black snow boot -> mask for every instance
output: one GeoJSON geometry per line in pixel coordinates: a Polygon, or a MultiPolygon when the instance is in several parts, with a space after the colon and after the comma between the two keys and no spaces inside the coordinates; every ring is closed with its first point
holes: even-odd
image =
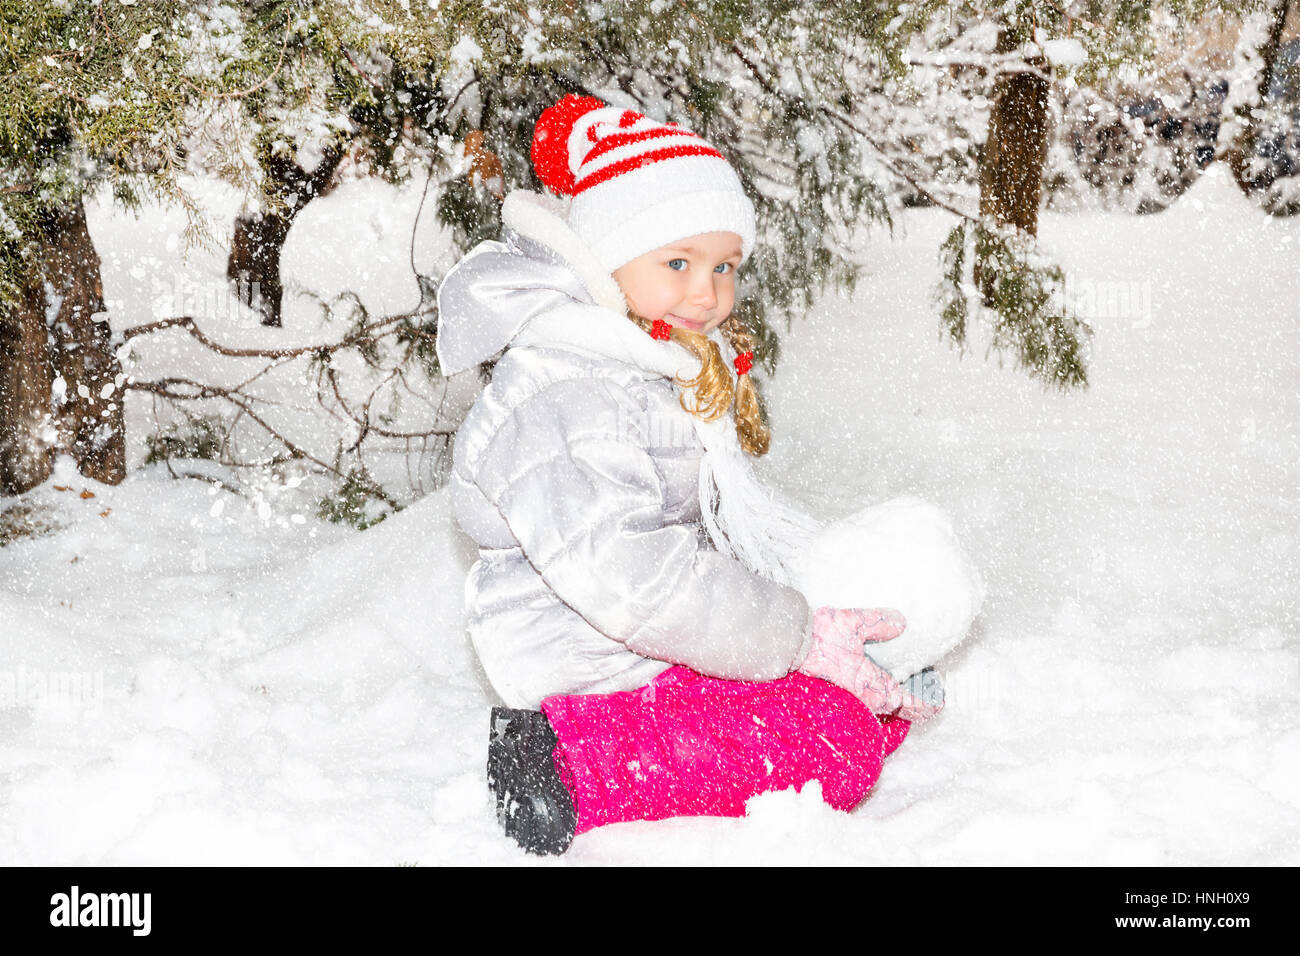
{"type": "Polygon", "coordinates": [[[528,852],[540,855],[555,855],[565,852],[573,840],[577,817],[570,795],[556,769],[552,755],[557,743],[556,734],[543,713],[536,711],[492,708],[487,764],[488,783],[495,796],[498,820],[508,836],[528,852]]]}

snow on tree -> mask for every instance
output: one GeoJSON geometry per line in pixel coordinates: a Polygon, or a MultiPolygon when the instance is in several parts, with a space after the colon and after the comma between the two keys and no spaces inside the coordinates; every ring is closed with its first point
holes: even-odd
{"type": "MultiPolygon", "coordinates": [[[[85,226],[84,198],[103,184],[111,186],[116,200],[130,207],[146,196],[170,198],[191,212],[187,239],[211,239],[211,228],[179,183],[189,169],[212,172],[260,192],[271,215],[259,218],[236,247],[260,249],[267,233],[288,232],[284,210],[302,205],[282,184],[282,168],[316,174],[329,160],[334,141],[353,130],[356,114],[374,106],[357,89],[373,85],[364,67],[388,31],[372,5],[271,2],[254,4],[165,2],[160,0],[108,4],[89,0],[50,0],[2,8],[5,42],[0,54],[6,92],[0,113],[0,340],[0,490],[16,494],[46,479],[57,451],[72,453],[84,474],[108,482],[120,481],[126,471],[121,399],[125,390],[143,391],[178,404],[225,402],[273,436],[287,458],[314,456],[259,415],[253,396],[217,383],[165,376],[163,381],[141,381],[123,373],[120,359],[146,336],[179,327],[217,355],[283,362],[287,357],[275,348],[235,349],[203,336],[199,316],[172,316],[111,337],[103,305],[98,259],[85,226]],[[334,80],[322,94],[321,76],[333,70],[334,80]]],[[[383,339],[395,339],[405,358],[432,356],[431,334],[421,336],[411,322],[361,323],[341,341],[297,350],[319,364],[341,349],[373,353],[383,339]]],[[[345,485],[365,482],[365,475],[337,460],[313,459],[345,485]]],[[[391,136],[368,153],[398,155],[391,136]]],[[[316,387],[338,393],[337,382],[322,371],[316,387]]],[[[278,281],[278,247],[274,263],[267,285],[278,281]]],[[[427,432],[445,445],[448,428],[427,432]]],[[[192,434],[179,440],[181,446],[195,446],[192,434]]],[[[169,447],[163,435],[154,449],[169,447]]]]}
{"type": "Polygon", "coordinates": [[[1222,124],[1219,132],[1217,157],[1228,163],[1240,188],[1247,194],[1261,192],[1268,195],[1267,206],[1275,212],[1293,214],[1300,209],[1300,190],[1293,187],[1273,190],[1277,179],[1273,164],[1260,154],[1259,146],[1266,130],[1272,129],[1285,143],[1294,128],[1295,104],[1268,103],[1268,95],[1275,82],[1284,29],[1294,0],[1257,0],[1246,13],[1234,54],[1234,62],[1228,78],[1227,94],[1222,105],[1222,124]]]}
{"type": "Polygon", "coordinates": [[[83,473],[104,482],[120,482],[125,474],[122,408],[124,377],[110,341],[103,301],[98,259],[86,227],[83,198],[91,188],[108,179],[125,203],[135,199],[132,177],[164,171],[175,161],[177,142],[171,134],[180,108],[177,58],[164,37],[181,4],[150,1],[108,8],[88,0],[68,0],[59,3],[5,4],[0,10],[0,78],[0,328],[0,492],[16,494],[46,480],[56,451],[71,453],[83,473]]]}
{"type": "Polygon", "coordinates": [[[1096,83],[1114,70],[1142,63],[1150,55],[1149,23],[1161,9],[1182,16],[1190,5],[1176,1],[1160,4],[1153,0],[1093,0],[1063,4],[1010,0],[991,10],[969,3],[950,3],[946,21],[953,39],[935,38],[940,50],[956,45],[960,61],[985,72],[989,77],[987,130],[979,149],[979,213],[966,213],[942,246],[944,281],[935,293],[944,328],[951,341],[965,350],[973,318],[985,321],[989,349],[1013,356],[1019,366],[1060,389],[1086,385],[1086,323],[1071,312],[1064,298],[1064,272],[1036,247],[1037,224],[1050,131],[1050,105],[1056,88],[1096,83]]]}
{"type": "Polygon", "coordinates": [[[1094,199],[1141,214],[1167,209],[1218,156],[1254,169],[1244,190],[1274,215],[1288,215],[1300,210],[1300,139],[1296,135],[1296,119],[1300,112],[1300,85],[1295,79],[1300,40],[1294,39],[1300,18],[1291,2],[1289,27],[1283,26],[1276,49],[1267,44],[1272,30],[1288,18],[1282,7],[1274,7],[1272,14],[1258,3],[1231,7],[1189,6],[1185,17],[1157,9],[1148,27],[1151,56],[1122,62],[1090,82],[1059,87],[1058,131],[1050,148],[1046,181],[1050,203],[1064,208],[1094,199]],[[1270,53],[1271,69],[1264,71],[1261,51],[1270,53]]]}
{"type": "MultiPolygon", "coordinates": [[[[658,0],[547,0],[525,7],[483,2],[422,5],[375,0],[334,3],[145,2],[107,5],[87,0],[48,0],[22,9],[6,7],[10,96],[0,112],[5,157],[0,215],[0,288],[5,348],[16,357],[0,384],[7,491],[38,483],[55,441],[48,406],[72,394],[100,415],[123,388],[146,392],[181,410],[191,430],[157,435],[158,457],[202,447],[233,465],[306,460],[340,484],[333,514],[355,516],[366,498],[397,508],[407,495],[376,478],[368,449],[445,448],[451,431],[435,399],[411,419],[414,397],[443,387],[434,351],[437,276],[411,265],[419,301],[400,315],[370,315],[354,293],[320,305],[339,327],[330,341],[284,348],[273,343],[231,344],[203,335],[203,315],[173,315],[130,329],[127,339],[181,333],[227,360],[302,365],[307,392],[342,428],[333,453],[315,449],[272,419],[250,373],[248,384],[132,379],[109,361],[54,376],[42,332],[48,270],[72,262],[91,278],[53,284],[83,298],[96,288],[92,255],[56,256],[40,222],[76,223],[76,217],[50,218],[106,180],[124,203],[150,192],[193,206],[177,183],[185,170],[219,176],[246,189],[250,201],[235,226],[226,274],[244,302],[269,326],[281,323],[280,251],[296,216],[347,167],[398,182],[423,179],[424,202],[452,229],[459,252],[498,233],[500,199],[509,188],[539,188],[528,154],[533,122],[566,92],[590,95],[698,130],[731,159],[756,204],[761,240],[743,279],[738,312],[761,340],[759,359],[774,369],[781,323],[793,321],[827,290],[851,290],[864,268],[851,251],[855,230],[889,222],[899,203],[937,204],[959,218],[940,251],[944,279],[935,294],[941,331],[964,350],[975,322],[984,323],[991,349],[1060,388],[1085,384],[1085,326],[1063,305],[1063,273],[1035,243],[1054,99],[1074,100],[1146,58],[1155,13],[1182,17],[1198,0],[1079,0],[1064,4],[1009,0],[987,10],[966,0],[668,3],[658,0]],[[261,439],[235,442],[235,422],[261,439]]],[[[94,435],[121,441],[120,418],[94,435]]],[[[103,309],[88,297],[74,312],[87,317],[103,309]]],[[[83,354],[114,355],[107,337],[83,354]]],[[[194,216],[192,238],[211,227],[194,216]]]]}

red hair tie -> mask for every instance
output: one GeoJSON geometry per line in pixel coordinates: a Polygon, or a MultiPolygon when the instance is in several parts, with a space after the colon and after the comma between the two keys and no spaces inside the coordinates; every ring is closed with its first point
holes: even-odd
{"type": "Polygon", "coordinates": [[[749,372],[752,367],[753,351],[746,351],[739,354],[734,360],[734,364],[738,375],[743,375],[749,372]]]}
{"type": "Polygon", "coordinates": [[[653,322],[650,334],[652,338],[666,341],[670,339],[670,333],[673,327],[671,324],[661,319],[653,320],[653,322]]]}

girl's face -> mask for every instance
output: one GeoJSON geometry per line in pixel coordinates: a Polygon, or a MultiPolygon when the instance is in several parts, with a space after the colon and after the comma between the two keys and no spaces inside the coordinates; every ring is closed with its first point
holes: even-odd
{"type": "Polygon", "coordinates": [[[740,236],[731,232],[713,232],[697,235],[660,247],[636,258],[615,270],[613,274],[634,313],[652,321],[658,319],[696,332],[707,333],[718,327],[731,313],[735,298],[735,271],[741,261],[742,245],[740,236]]]}

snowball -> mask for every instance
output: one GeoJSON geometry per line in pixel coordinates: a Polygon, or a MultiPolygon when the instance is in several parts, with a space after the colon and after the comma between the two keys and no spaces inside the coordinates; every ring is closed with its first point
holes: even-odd
{"type": "Polygon", "coordinates": [[[461,37],[459,41],[449,50],[449,59],[452,65],[465,66],[480,61],[484,53],[480,46],[470,37],[466,35],[461,37]]]}
{"type": "Polygon", "coordinates": [[[1044,41],[1041,45],[1045,56],[1054,67],[1080,67],[1087,61],[1087,55],[1081,43],[1076,39],[1063,38],[1044,41]]]}
{"type": "Polygon", "coordinates": [[[875,661],[901,679],[935,662],[964,638],[983,602],[985,591],[983,580],[958,541],[946,514],[931,504],[907,495],[864,509],[823,529],[795,562],[795,581],[813,607],[897,608],[908,620],[907,630],[895,640],[870,646],[870,654],[875,661]]]}

